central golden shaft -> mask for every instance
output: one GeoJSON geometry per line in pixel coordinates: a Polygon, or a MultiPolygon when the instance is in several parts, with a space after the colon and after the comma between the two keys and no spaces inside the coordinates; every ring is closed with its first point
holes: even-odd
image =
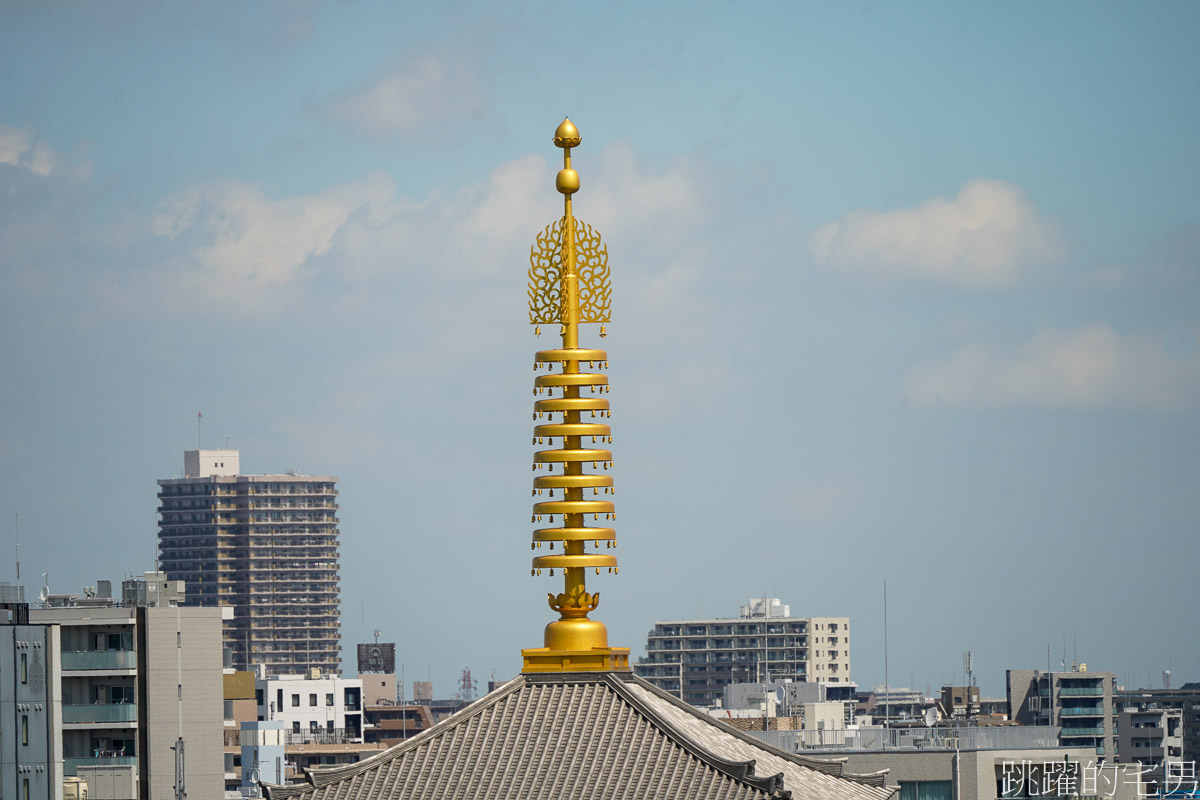
{"type": "MultiPolygon", "coordinates": [[[[578,349],[579,305],[579,281],[572,208],[572,192],[564,192],[564,255],[563,259],[566,321],[562,329],[562,345],[564,349],[578,349]]],[[[565,570],[564,589],[568,597],[586,592],[585,571],[581,566],[565,570]]],[[[585,543],[581,541],[565,541],[564,550],[567,555],[584,555],[585,543]]],[[[584,526],[582,513],[565,514],[565,528],[579,528],[584,526]]],[[[564,474],[569,475],[583,475],[582,462],[574,461],[564,464],[564,474]]],[[[564,495],[568,501],[583,501],[583,487],[565,489],[564,495]]],[[[564,449],[577,450],[581,447],[581,436],[564,436],[564,449]]],[[[565,424],[580,424],[580,411],[568,410],[563,415],[565,424]]],[[[580,397],[580,386],[569,385],[564,388],[564,398],[576,398],[580,397]]],[[[580,370],[578,360],[564,363],[564,374],[578,374],[580,370]]],[[[571,151],[568,147],[563,149],[564,159],[563,171],[571,171],[571,151]]]]}

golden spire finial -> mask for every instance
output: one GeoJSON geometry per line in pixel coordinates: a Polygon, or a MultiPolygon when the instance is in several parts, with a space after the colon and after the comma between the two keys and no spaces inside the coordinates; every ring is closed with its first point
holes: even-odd
{"type": "Polygon", "coordinates": [[[556,129],[553,141],[555,145],[561,148],[568,149],[581,145],[581,137],[578,130],[575,126],[569,119],[565,117],[563,122],[556,129]]]}
{"type": "Polygon", "coordinates": [[[583,445],[586,436],[594,443],[612,443],[610,426],[589,420],[611,416],[607,399],[581,396],[585,387],[591,395],[608,393],[608,376],[597,372],[582,372],[583,363],[589,370],[607,367],[607,355],[603,350],[578,347],[578,327],[581,322],[609,322],[611,295],[607,254],[598,233],[573,217],[571,200],[579,188],[579,175],[571,168],[570,151],[582,141],[578,131],[568,118],[555,131],[554,143],[564,150],[564,167],[556,175],[556,187],[564,196],[564,217],[545,229],[532,247],[529,277],[530,323],[560,323],[562,347],[536,353],[534,369],[548,372],[535,378],[534,394],[548,397],[534,402],[534,420],[547,419],[534,427],[534,444],[550,443],[558,436],[562,447],[535,452],[533,468],[553,473],[557,464],[562,472],[533,478],[533,496],[562,490],[562,499],[534,502],[532,522],[562,516],[562,526],[534,530],[532,548],[562,544],[562,553],[533,558],[532,574],[562,569],[565,590],[547,595],[550,607],[561,615],[545,627],[544,647],[523,650],[524,672],[562,672],[628,670],[628,648],[609,648],[605,624],[587,617],[599,604],[599,595],[586,590],[585,569],[617,571],[616,556],[598,553],[602,540],[607,550],[617,545],[613,527],[588,527],[585,518],[615,520],[615,507],[610,500],[584,499],[587,488],[593,497],[613,492],[611,451],[583,445]],[[587,552],[587,542],[593,542],[596,552],[587,552]],[[562,414],[561,422],[554,422],[554,413],[562,414]]]}

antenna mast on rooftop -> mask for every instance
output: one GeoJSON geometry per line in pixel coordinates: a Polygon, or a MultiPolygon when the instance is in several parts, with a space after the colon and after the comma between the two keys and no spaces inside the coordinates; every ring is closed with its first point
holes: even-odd
{"type": "Polygon", "coordinates": [[[197,450],[202,449],[201,438],[201,433],[202,413],[198,411],[197,416],[197,450]]]}

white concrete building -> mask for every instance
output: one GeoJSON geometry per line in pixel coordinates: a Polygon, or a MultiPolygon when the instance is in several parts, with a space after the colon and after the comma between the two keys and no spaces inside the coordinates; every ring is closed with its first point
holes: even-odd
{"type": "Polygon", "coordinates": [[[638,675],[693,705],[713,707],[727,684],[780,681],[813,682],[829,685],[851,683],[849,618],[843,617],[791,617],[790,608],[775,598],[758,598],[741,607],[739,618],[721,619],[658,621],[648,635],[646,653],[633,668],[638,675]]]}
{"type": "Polygon", "coordinates": [[[256,681],[256,694],[260,699],[258,712],[260,720],[284,723],[287,744],[362,742],[363,736],[362,679],[324,676],[315,671],[309,675],[281,675],[260,677],[256,681]]]}

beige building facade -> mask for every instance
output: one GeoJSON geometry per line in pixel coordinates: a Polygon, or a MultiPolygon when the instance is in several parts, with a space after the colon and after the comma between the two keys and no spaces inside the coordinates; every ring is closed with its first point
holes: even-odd
{"type": "Polygon", "coordinates": [[[177,740],[184,739],[183,777],[189,800],[221,800],[223,791],[221,610],[215,608],[83,606],[66,605],[30,610],[30,622],[57,624],[60,634],[62,757],[65,777],[95,773],[97,768],[126,774],[136,799],[175,797],[177,740]]]}

